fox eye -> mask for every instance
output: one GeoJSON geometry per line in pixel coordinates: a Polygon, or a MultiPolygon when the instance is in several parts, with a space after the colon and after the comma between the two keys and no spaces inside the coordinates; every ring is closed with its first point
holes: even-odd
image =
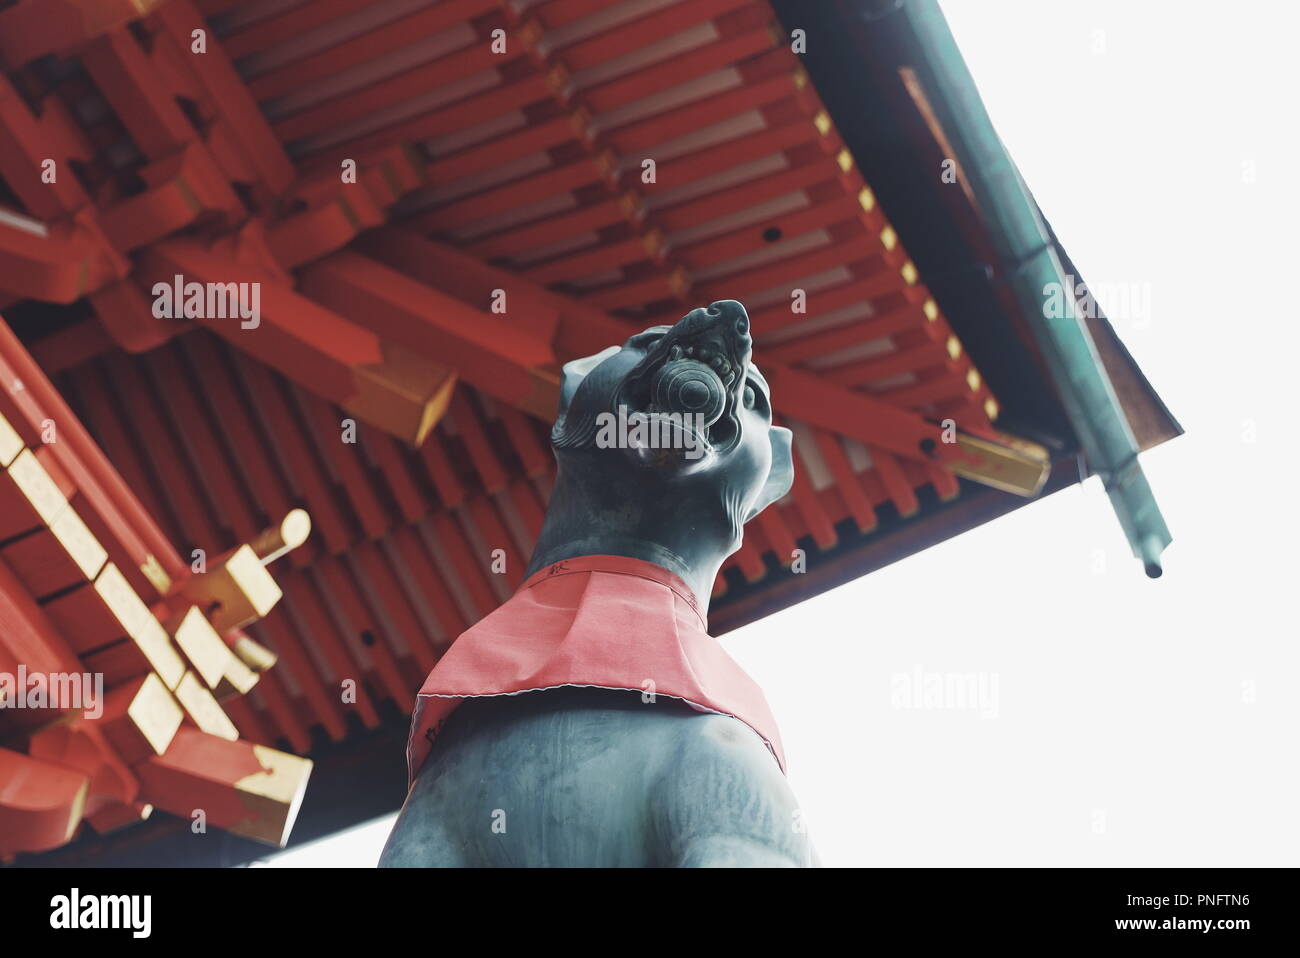
{"type": "Polygon", "coordinates": [[[746,409],[753,409],[756,402],[755,392],[752,386],[747,384],[744,389],[743,396],[743,404],[746,409]]]}

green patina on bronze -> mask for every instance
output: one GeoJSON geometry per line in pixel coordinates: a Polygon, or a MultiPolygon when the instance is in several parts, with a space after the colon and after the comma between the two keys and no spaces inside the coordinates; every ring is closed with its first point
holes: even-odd
{"type": "MultiPolygon", "coordinates": [[[[815,863],[790,787],[761,739],[738,720],[663,698],[651,709],[630,691],[573,687],[467,700],[448,719],[415,781],[385,849],[380,866],[803,866],[815,863]]],[[[653,327],[608,350],[566,365],[552,441],[559,467],[556,484],[528,574],[565,559],[589,555],[627,556],[661,565],[687,582],[705,609],[720,564],[740,546],[744,523],[789,490],[793,477],[789,431],[772,425],[767,385],[752,363],[748,316],[739,302],[723,301],[690,312],[672,327],[653,327]],[[643,416],[699,415],[703,433],[676,448],[602,442],[602,427],[621,407],[643,416]],[[700,456],[686,454],[697,439],[703,441],[700,456]]]]}

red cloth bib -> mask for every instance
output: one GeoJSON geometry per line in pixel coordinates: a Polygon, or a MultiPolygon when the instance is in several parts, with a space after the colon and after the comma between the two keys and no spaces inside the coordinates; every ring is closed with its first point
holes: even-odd
{"type": "Polygon", "coordinates": [[[420,769],[443,722],[464,698],[515,694],[567,686],[589,686],[647,692],[682,700],[696,710],[725,714],[741,720],[761,737],[784,771],[784,757],[776,723],[760,688],[706,631],[707,625],[692,592],[679,577],[650,562],[626,557],[599,555],[563,560],[532,575],[507,602],[459,636],[430,673],[417,697],[407,748],[410,782],[420,769]]]}

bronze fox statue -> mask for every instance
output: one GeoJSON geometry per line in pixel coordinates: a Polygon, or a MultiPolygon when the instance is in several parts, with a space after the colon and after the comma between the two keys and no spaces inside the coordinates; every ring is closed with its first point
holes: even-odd
{"type": "Polygon", "coordinates": [[[815,854],[783,772],[779,738],[761,693],[706,633],[707,603],[720,566],[740,545],[744,524],[789,490],[793,475],[790,431],[773,425],[768,385],[752,362],[749,318],[740,302],[723,301],[692,310],[673,326],[652,327],[598,354],[566,364],[552,442],[559,468],[547,515],[522,588],[509,602],[457,639],[422,688],[411,737],[411,788],[381,857],[380,866],[809,866],[815,854]]]}

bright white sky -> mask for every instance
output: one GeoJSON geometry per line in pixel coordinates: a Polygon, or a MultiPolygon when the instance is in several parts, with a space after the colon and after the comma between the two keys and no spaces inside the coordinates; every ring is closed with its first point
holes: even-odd
{"type": "MultiPolygon", "coordinates": [[[[1300,357],[1297,308],[1288,286],[1297,274],[1297,177],[1295,7],[1269,0],[1224,4],[1117,0],[944,0],[942,5],[1000,134],[1076,265],[1187,434],[1142,458],[1174,537],[1162,580],[1147,580],[1095,479],[723,638],[724,646],[763,687],[781,725],[794,789],[826,865],[1295,865],[1300,858],[1300,776],[1296,773],[1300,675],[1295,616],[1297,517],[1293,386],[1300,357]],[[895,693],[916,674],[973,674],[985,680],[986,708],[900,709],[895,693]],[[1107,289],[1140,293],[1128,309],[1107,289]]],[[[390,825],[386,819],[273,859],[275,865],[373,865],[390,825]]]]}

